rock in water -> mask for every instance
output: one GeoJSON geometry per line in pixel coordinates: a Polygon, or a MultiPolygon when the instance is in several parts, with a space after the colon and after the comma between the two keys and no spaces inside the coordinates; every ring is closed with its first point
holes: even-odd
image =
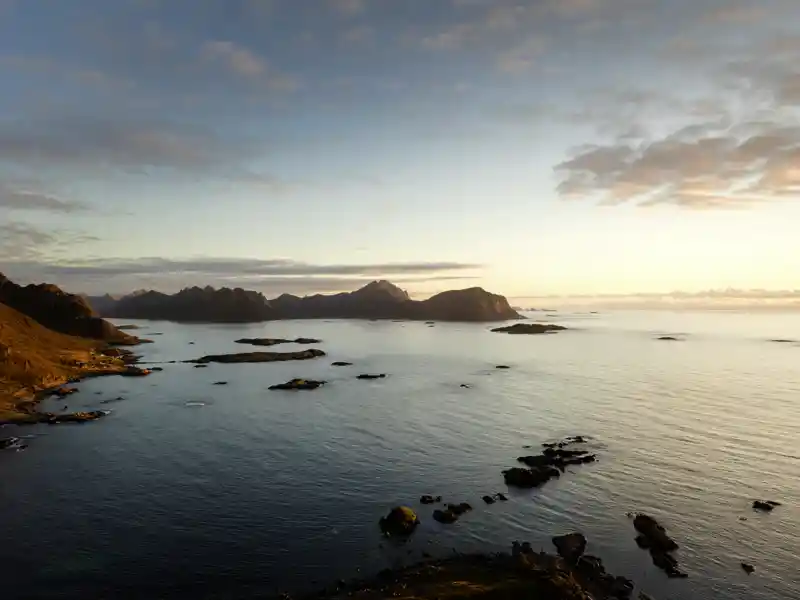
{"type": "Polygon", "coordinates": [[[362,380],[368,380],[381,379],[386,378],[386,374],[361,374],[357,376],[357,379],[362,380]]]}
{"type": "Polygon", "coordinates": [[[670,554],[680,546],[668,536],[664,528],[652,517],[642,514],[637,514],[634,518],[634,526],[640,535],[636,537],[636,542],[641,548],[649,550],[653,563],[658,567],[665,571],[669,578],[684,578],[688,576],[678,568],[678,561],[670,554]]]}
{"type": "Polygon", "coordinates": [[[485,503],[488,504],[492,504],[496,502],[495,498],[489,495],[484,495],[482,498],[485,503]]]}
{"type": "Polygon", "coordinates": [[[327,382],[302,379],[293,379],[288,382],[281,384],[277,384],[269,387],[270,390],[313,390],[325,384],[327,382]]]}
{"type": "Polygon", "coordinates": [[[450,524],[455,523],[458,519],[458,515],[448,509],[443,510],[438,509],[433,512],[433,518],[438,522],[444,524],[450,524]]]}
{"type": "Polygon", "coordinates": [[[411,508],[404,506],[399,506],[392,509],[387,516],[380,519],[379,525],[383,533],[388,536],[408,535],[412,533],[420,522],[416,514],[411,508]]]}
{"type": "Polygon", "coordinates": [[[745,573],[749,575],[753,573],[755,571],[755,567],[753,565],[743,562],[742,561],[741,566],[741,567],[745,573]]]}
{"type": "Polygon", "coordinates": [[[492,332],[511,334],[514,335],[524,334],[529,335],[546,334],[566,330],[567,328],[563,326],[553,324],[535,323],[519,323],[509,326],[491,329],[492,332]]]}
{"type": "Polygon", "coordinates": [[[351,366],[354,364],[349,362],[343,361],[335,361],[337,362],[333,362],[331,366],[340,367],[351,366]]]}
{"type": "Polygon", "coordinates": [[[238,353],[219,355],[208,355],[194,360],[184,361],[188,363],[196,363],[198,367],[210,363],[265,363],[298,360],[306,360],[321,357],[326,355],[324,351],[317,349],[309,349],[307,350],[292,352],[256,352],[238,353]]]}
{"type": "Polygon", "coordinates": [[[781,506],[780,502],[770,501],[755,500],[752,505],[753,509],[761,511],[770,512],[776,507],[781,506]]]}
{"type": "Polygon", "coordinates": [[[437,503],[442,501],[442,496],[422,495],[420,499],[420,503],[427,505],[437,503]]]}
{"type": "Polygon", "coordinates": [[[575,532],[575,533],[552,537],[552,541],[556,548],[559,555],[571,564],[576,564],[585,551],[587,543],[586,537],[583,534],[575,532]]]}

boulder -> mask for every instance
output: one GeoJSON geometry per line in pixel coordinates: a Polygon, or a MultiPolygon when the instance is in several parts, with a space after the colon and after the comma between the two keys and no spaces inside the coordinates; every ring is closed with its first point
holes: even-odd
{"type": "Polygon", "coordinates": [[[416,514],[411,508],[404,506],[399,506],[392,509],[387,516],[380,519],[379,525],[383,533],[388,536],[398,536],[411,534],[419,524],[419,520],[416,514]]]}
{"type": "Polygon", "coordinates": [[[571,564],[576,564],[585,551],[587,543],[586,537],[582,534],[576,532],[574,533],[552,537],[552,541],[556,548],[559,555],[571,564]]]}

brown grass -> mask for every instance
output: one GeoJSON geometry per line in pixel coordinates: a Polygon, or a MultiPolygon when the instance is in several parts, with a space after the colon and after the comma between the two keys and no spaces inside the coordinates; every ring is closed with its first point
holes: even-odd
{"type": "Polygon", "coordinates": [[[38,392],[66,383],[72,378],[120,372],[126,369],[122,361],[99,355],[93,356],[93,350],[104,347],[106,343],[61,334],[46,328],[31,318],[5,305],[0,302],[0,422],[22,420],[34,409],[33,401],[38,392]]]}

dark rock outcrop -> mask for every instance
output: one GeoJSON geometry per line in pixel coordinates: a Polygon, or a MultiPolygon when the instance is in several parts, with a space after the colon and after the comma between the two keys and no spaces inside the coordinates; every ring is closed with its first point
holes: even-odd
{"type": "Polygon", "coordinates": [[[293,340],[277,338],[242,338],[244,339],[235,340],[235,343],[242,344],[246,344],[258,346],[271,346],[280,344],[291,343],[306,345],[321,343],[321,340],[310,338],[298,338],[293,340]]]}
{"type": "Polygon", "coordinates": [[[387,516],[380,519],[379,524],[382,532],[388,536],[393,536],[410,535],[416,528],[420,522],[416,514],[411,508],[404,506],[399,506],[392,509],[387,516]]]}
{"type": "Polygon", "coordinates": [[[100,314],[121,318],[159,319],[189,322],[254,322],[277,319],[331,319],[335,318],[458,321],[501,321],[520,318],[519,314],[512,309],[505,298],[476,287],[467,289],[444,292],[422,301],[412,300],[406,292],[386,281],[375,281],[353,292],[302,297],[285,294],[269,301],[260,293],[239,289],[189,288],[172,295],[149,291],[125,296],[112,304],[102,303],[106,310],[100,314]]]}
{"type": "Polygon", "coordinates": [[[558,554],[570,564],[576,564],[585,551],[587,543],[586,537],[582,534],[577,532],[553,537],[552,541],[557,550],[558,554]]]}
{"type": "Polygon", "coordinates": [[[370,380],[381,379],[386,378],[386,374],[361,374],[357,376],[357,379],[362,380],[370,380]]]}
{"type": "Polygon", "coordinates": [[[420,503],[428,505],[431,504],[438,503],[442,501],[442,496],[422,495],[420,498],[420,503]]]}
{"type": "Polygon", "coordinates": [[[753,573],[755,571],[755,567],[751,564],[743,562],[741,562],[740,565],[743,571],[749,575],[753,573]]]}
{"type": "Polygon", "coordinates": [[[506,484],[516,487],[528,488],[539,487],[551,479],[559,477],[568,467],[596,462],[596,455],[586,450],[572,450],[565,448],[572,444],[581,444],[586,440],[579,436],[574,438],[568,438],[563,441],[545,444],[541,454],[518,457],[517,461],[525,464],[528,468],[513,468],[503,472],[506,484]]]}
{"type": "Polygon", "coordinates": [[[636,538],[636,542],[639,547],[649,550],[653,563],[667,574],[671,578],[684,578],[688,576],[678,568],[678,562],[671,553],[679,548],[678,544],[667,534],[665,529],[653,518],[644,514],[638,514],[634,516],[633,526],[639,534],[636,538]]]}
{"type": "Polygon", "coordinates": [[[0,274],[0,303],[28,316],[50,330],[73,336],[104,341],[109,343],[129,345],[139,343],[139,339],[121,331],[115,326],[96,315],[86,300],[79,296],[67,293],[53,284],[44,284],[21,286],[12,282],[0,274]]]}
{"type": "Polygon", "coordinates": [[[659,341],[682,341],[678,338],[673,336],[661,336],[656,339],[659,341]]]}
{"type": "Polygon", "coordinates": [[[432,515],[435,520],[440,523],[445,524],[450,524],[455,523],[458,519],[458,515],[448,509],[438,509],[434,510],[432,515]]]}
{"type": "Polygon", "coordinates": [[[298,360],[306,360],[326,356],[324,351],[317,349],[311,349],[295,352],[257,352],[239,353],[219,355],[207,355],[194,360],[184,362],[197,364],[197,368],[208,363],[265,363],[298,360]]]}
{"type": "Polygon", "coordinates": [[[354,364],[349,362],[343,361],[337,361],[332,363],[331,362],[331,366],[340,367],[351,366],[354,364]]]}
{"type": "Polygon", "coordinates": [[[567,328],[563,326],[553,324],[533,323],[518,323],[513,325],[491,329],[492,332],[512,334],[513,335],[525,334],[530,335],[555,333],[554,332],[566,330],[567,328]]]}
{"type": "Polygon", "coordinates": [[[771,512],[775,508],[782,505],[780,503],[775,501],[767,500],[769,501],[758,500],[754,500],[752,505],[753,509],[766,512],[771,512]]]}
{"type": "Polygon", "coordinates": [[[325,384],[327,382],[305,379],[293,379],[285,383],[273,385],[268,388],[271,390],[314,390],[325,384]]]}

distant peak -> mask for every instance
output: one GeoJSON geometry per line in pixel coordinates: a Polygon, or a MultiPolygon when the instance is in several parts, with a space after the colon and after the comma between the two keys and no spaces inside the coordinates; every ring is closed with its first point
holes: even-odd
{"type": "Polygon", "coordinates": [[[389,295],[397,299],[408,300],[410,299],[408,293],[397,286],[386,280],[377,280],[371,282],[358,290],[354,293],[361,294],[376,294],[389,295]]]}

